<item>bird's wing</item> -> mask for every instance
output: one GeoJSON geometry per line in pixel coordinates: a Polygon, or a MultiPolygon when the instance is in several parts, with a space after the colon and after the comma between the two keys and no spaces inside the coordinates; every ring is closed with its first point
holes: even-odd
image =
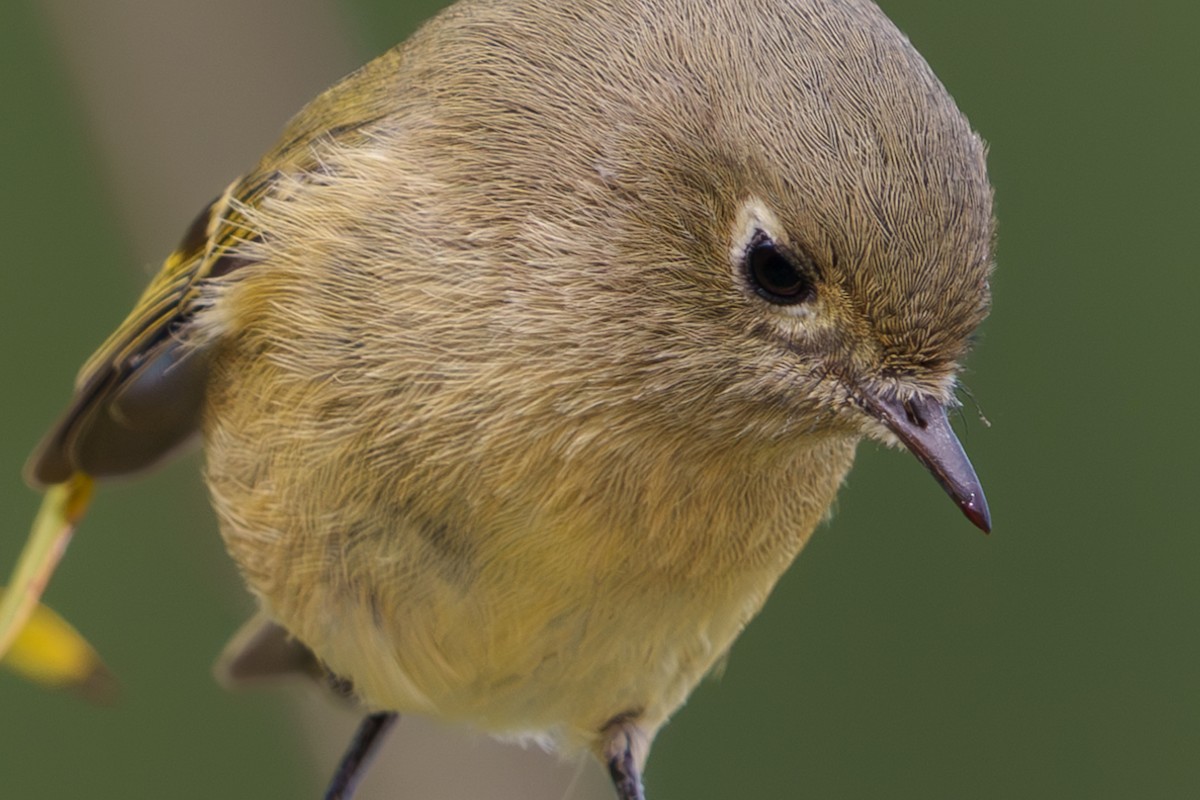
{"type": "Polygon", "coordinates": [[[278,146],[252,172],[232,184],[198,216],[178,246],[143,293],[127,318],[80,370],[70,406],[34,451],[25,470],[29,482],[43,486],[65,482],[78,472],[97,478],[130,473],[151,466],[186,441],[198,430],[206,383],[209,346],[185,342],[187,327],[198,309],[198,300],[204,283],[251,263],[238,255],[238,246],[255,237],[243,215],[270,195],[280,176],[318,169],[315,144],[328,143],[353,144],[370,124],[386,115],[391,87],[386,77],[394,68],[392,56],[358,71],[316,99],[288,125],[278,146]]]}
{"type": "Polygon", "coordinates": [[[317,98],[289,123],[279,144],[250,173],[235,182],[203,210],[125,320],[80,370],[68,409],[34,451],[26,467],[27,480],[48,490],[7,590],[0,593],[0,659],[16,640],[38,608],[37,602],[89,503],[94,478],[124,474],[152,466],[198,431],[207,381],[209,352],[214,345],[187,341],[188,328],[198,311],[204,283],[254,264],[241,254],[238,246],[257,237],[246,216],[270,196],[281,177],[319,171],[321,143],[350,147],[367,136],[371,124],[387,116],[396,99],[395,74],[402,52],[399,48],[365,66],[317,98]]]}
{"type": "Polygon", "coordinates": [[[62,483],[78,471],[97,477],[131,472],[150,465],[190,437],[197,428],[206,374],[206,355],[203,349],[185,347],[180,337],[194,311],[199,288],[206,279],[227,273],[242,263],[229,251],[248,236],[234,207],[234,200],[254,206],[269,189],[269,177],[235,184],[205,208],[136,303],[130,314],[84,365],[77,378],[73,398],[67,410],[34,451],[26,470],[30,481],[42,485],[62,483]]]}

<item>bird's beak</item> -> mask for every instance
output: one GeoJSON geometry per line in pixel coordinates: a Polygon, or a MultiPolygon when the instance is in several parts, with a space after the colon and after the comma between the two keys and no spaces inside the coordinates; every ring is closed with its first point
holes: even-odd
{"type": "Polygon", "coordinates": [[[926,466],[942,487],[959,506],[968,519],[986,533],[991,529],[990,515],[981,484],[968,458],[950,425],[945,408],[942,404],[928,397],[918,397],[905,401],[875,397],[865,399],[866,410],[896,435],[909,451],[926,466]]]}

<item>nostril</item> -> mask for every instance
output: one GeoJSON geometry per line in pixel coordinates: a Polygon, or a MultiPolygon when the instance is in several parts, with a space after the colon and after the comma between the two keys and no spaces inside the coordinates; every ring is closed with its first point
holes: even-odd
{"type": "Polygon", "coordinates": [[[916,405],[911,401],[904,401],[903,406],[907,420],[912,424],[922,429],[926,428],[928,423],[924,417],[922,417],[916,405]]]}

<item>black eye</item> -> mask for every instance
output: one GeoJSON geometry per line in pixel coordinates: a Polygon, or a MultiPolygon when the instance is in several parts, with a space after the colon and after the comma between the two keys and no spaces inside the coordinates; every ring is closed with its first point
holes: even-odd
{"type": "Polygon", "coordinates": [[[759,234],[750,244],[746,251],[745,262],[746,275],[757,293],[768,301],[777,304],[797,304],[810,299],[814,293],[812,283],[803,270],[785,253],[781,251],[769,237],[759,234]]]}

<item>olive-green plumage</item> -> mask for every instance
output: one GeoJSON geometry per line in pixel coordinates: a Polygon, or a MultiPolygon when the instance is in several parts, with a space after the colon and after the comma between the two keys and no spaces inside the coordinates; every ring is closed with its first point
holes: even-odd
{"type": "Polygon", "coordinates": [[[41,481],[129,471],[150,464],[199,425],[203,432],[207,479],[229,549],[265,610],[373,707],[462,719],[499,735],[529,737],[610,757],[617,730],[642,762],[654,734],[731,644],[826,513],[864,435],[907,444],[979,525],[988,521],[978,486],[945,421],[959,363],[987,310],[993,217],[982,144],[919,55],[872,3],[858,0],[462,0],[412,38],[323,94],[291,123],[278,147],[207,210],[133,315],[82,374],[78,402],[32,464],[41,481]]]}

